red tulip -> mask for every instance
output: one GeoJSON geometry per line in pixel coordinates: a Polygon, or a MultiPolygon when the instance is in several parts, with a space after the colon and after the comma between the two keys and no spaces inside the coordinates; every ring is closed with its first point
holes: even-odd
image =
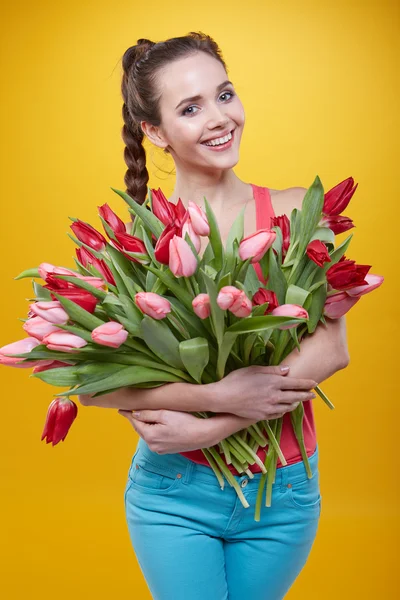
{"type": "Polygon", "coordinates": [[[68,398],[56,397],[51,403],[48,409],[44,429],[41,438],[42,442],[45,438],[47,444],[51,442],[53,446],[64,440],[71,426],[77,415],[78,409],[76,404],[68,398]]]}
{"type": "Polygon", "coordinates": [[[349,203],[359,184],[354,185],[354,179],[350,177],[341,182],[325,193],[324,197],[323,214],[333,216],[340,215],[349,203]]]}
{"type": "Polygon", "coordinates": [[[211,312],[209,295],[204,293],[200,293],[194,298],[192,302],[193,309],[195,313],[199,318],[204,319],[208,318],[211,312]]]}
{"type": "Polygon", "coordinates": [[[332,230],[334,234],[339,234],[344,232],[354,227],[353,221],[349,218],[345,216],[339,216],[341,215],[334,216],[326,215],[328,216],[323,216],[319,224],[320,227],[328,227],[332,230]]]}
{"type": "MultiPolygon", "coordinates": [[[[99,300],[89,292],[77,287],[72,283],[57,278],[51,273],[47,275],[46,280],[47,284],[43,287],[51,292],[55,292],[60,295],[69,299],[77,304],[92,314],[99,300]]],[[[56,300],[55,294],[51,294],[51,297],[56,300]]],[[[47,318],[44,314],[39,315],[47,318]]]]}
{"type": "Polygon", "coordinates": [[[96,251],[101,252],[105,249],[106,245],[106,240],[103,235],[91,226],[79,220],[77,220],[70,226],[76,236],[78,240],[90,247],[96,251]]]}
{"type": "Polygon", "coordinates": [[[170,258],[169,263],[170,271],[177,277],[188,277],[194,274],[197,268],[197,260],[188,243],[182,238],[175,235],[170,241],[169,250],[170,258]]]}
{"type": "Polygon", "coordinates": [[[92,330],[91,335],[94,342],[98,344],[114,348],[119,348],[126,340],[128,336],[128,332],[124,328],[119,322],[109,321],[99,326],[92,330]]]}
{"type": "Polygon", "coordinates": [[[309,243],[306,249],[307,256],[315,263],[319,266],[322,267],[325,262],[331,262],[331,259],[329,255],[328,250],[325,244],[320,240],[316,239],[309,243]]]}
{"type": "Polygon", "coordinates": [[[269,229],[261,229],[242,240],[239,246],[239,257],[244,261],[250,258],[252,264],[259,262],[264,255],[274,242],[276,238],[276,231],[269,229]]]}
{"type": "Polygon", "coordinates": [[[118,232],[119,233],[126,233],[126,228],[124,222],[114,213],[107,203],[106,203],[98,207],[100,216],[101,216],[114,233],[118,232]]]}
{"type": "Polygon", "coordinates": [[[149,261],[146,248],[143,242],[140,238],[133,236],[127,233],[123,233],[115,232],[116,240],[112,240],[111,244],[117,248],[126,257],[133,262],[142,263],[148,263],[149,261]],[[141,258],[136,258],[130,255],[130,253],[138,253],[144,256],[141,258]]]}
{"type": "Polygon", "coordinates": [[[116,285],[114,278],[110,269],[105,261],[97,258],[93,255],[92,255],[86,248],[82,247],[76,250],[76,254],[79,262],[86,268],[88,268],[88,265],[92,265],[102,276],[104,280],[113,285],[116,285]]]}
{"type": "Polygon", "coordinates": [[[365,265],[357,265],[354,260],[348,260],[343,257],[340,261],[329,268],[326,273],[328,283],[336,290],[346,290],[357,286],[364,285],[368,283],[365,278],[371,266],[365,265]]]}
{"type": "Polygon", "coordinates": [[[290,245],[290,221],[287,215],[283,215],[275,217],[271,217],[271,227],[277,226],[281,229],[283,241],[282,246],[282,258],[284,259],[290,245]]]}
{"type": "Polygon", "coordinates": [[[154,252],[156,260],[163,264],[168,265],[169,263],[169,244],[172,239],[175,235],[181,237],[182,232],[181,228],[172,223],[166,226],[162,233],[157,241],[154,252]]]}
{"type": "Polygon", "coordinates": [[[135,295],[135,301],[140,310],[145,314],[157,320],[164,319],[171,311],[171,306],[169,301],[161,296],[155,293],[151,292],[140,292],[135,295]]]}
{"type": "Polygon", "coordinates": [[[279,303],[275,293],[273,291],[264,289],[260,287],[258,291],[253,295],[252,302],[253,305],[261,305],[267,302],[269,303],[267,308],[263,315],[265,315],[271,312],[279,305],[279,303]]]}
{"type": "Polygon", "coordinates": [[[350,297],[346,291],[341,291],[343,292],[338,292],[327,297],[324,307],[324,315],[329,318],[334,319],[340,318],[350,310],[359,300],[359,298],[354,298],[350,297]]]}
{"type": "Polygon", "coordinates": [[[252,305],[250,299],[246,296],[245,292],[233,286],[225,286],[221,288],[217,297],[217,305],[223,310],[228,310],[238,317],[246,317],[250,315],[252,310],[252,305]]]}

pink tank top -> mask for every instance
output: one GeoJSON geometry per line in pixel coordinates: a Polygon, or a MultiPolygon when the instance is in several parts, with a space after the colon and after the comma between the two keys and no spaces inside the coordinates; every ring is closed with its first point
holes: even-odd
{"type": "MultiPolygon", "coordinates": [[[[271,201],[270,193],[268,188],[250,184],[252,185],[256,211],[256,225],[257,229],[270,228],[270,221],[271,217],[275,216],[271,201]]],[[[280,442],[280,446],[288,465],[299,462],[303,459],[302,458],[298,443],[293,431],[290,418],[290,412],[286,412],[283,417],[283,423],[280,442]]],[[[315,452],[317,442],[312,400],[303,402],[304,409],[303,430],[305,448],[309,457],[315,452]]],[[[197,450],[179,453],[194,462],[211,468],[202,451],[199,449],[197,450]]],[[[268,445],[263,448],[259,448],[257,454],[264,464],[268,445]]],[[[261,472],[260,468],[256,463],[248,468],[254,473],[261,472]]],[[[256,264],[255,269],[261,281],[264,282],[260,267],[256,264]]],[[[237,470],[231,465],[227,465],[230,470],[234,475],[238,475],[237,470]]],[[[283,466],[278,457],[277,469],[283,466]]],[[[222,459],[225,461],[224,453],[220,452],[222,459]]],[[[215,449],[219,452],[219,448],[216,445],[215,449]]]]}

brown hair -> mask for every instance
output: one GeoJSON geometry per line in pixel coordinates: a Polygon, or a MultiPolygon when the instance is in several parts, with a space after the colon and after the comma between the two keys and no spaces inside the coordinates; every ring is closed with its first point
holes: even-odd
{"type": "Polygon", "coordinates": [[[140,121],[146,121],[155,126],[159,126],[161,122],[159,106],[160,94],[157,88],[157,74],[162,67],[172,61],[181,59],[200,51],[207,53],[215,58],[227,69],[220,50],[215,41],[209,36],[200,32],[191,32],[186,36],[171,38],[165,41],[156,43],[144,38],[137,40],[137,45],[127,49],[122,58],[123,73],[121,89],[124,102],[122,109],[124,124],[122,131],[122,137],[125,143],[124,158],[128,168],[124,177],[126,192],[139,204],[143,203],[147,194],[147,184],[149,176],[146,166],[146,154],[143,144],[144,134],[140,125],[140,121]]]}

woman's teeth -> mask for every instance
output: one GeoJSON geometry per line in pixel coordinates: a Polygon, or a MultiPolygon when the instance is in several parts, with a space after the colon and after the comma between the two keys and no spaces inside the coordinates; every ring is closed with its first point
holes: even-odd
{"type": "Polygon", "coordinates": [[[214,146],[223,144],[228,142],[232,137],[232,133],[229,133],[224,137],[209,141],[210,142],[205,142],[204,145],[214,146]]]}

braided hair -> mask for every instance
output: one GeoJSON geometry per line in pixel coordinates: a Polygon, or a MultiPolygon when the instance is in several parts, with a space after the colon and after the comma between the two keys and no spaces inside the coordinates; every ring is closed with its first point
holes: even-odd
{"type": "Polygon", "coordinates": [[[146,198],[149,175],[146,165],[146,153],[143,144],[144,134],[140,124],[143,120],[155,126],[160,126],[161,122],[159,103],[161,95],[157,83],[157,75],[161,68],[172,61],[181,59],[194,54],[199,51],[207,53],[217,59],[227,69],[220,50],[215,41],[209,36],[201,32],[191,32],[187,35],[168,39],[157,43],[145,38],[138,39],[136,45],[128,48],[122,58],[123,74],[121,88],[123,100],[122,113],[124,124],[122,128],[122,137],[125,144],[124,157],[127,168],[124,178],[127,193],[139,204],[143,204],[146,198]]]}

